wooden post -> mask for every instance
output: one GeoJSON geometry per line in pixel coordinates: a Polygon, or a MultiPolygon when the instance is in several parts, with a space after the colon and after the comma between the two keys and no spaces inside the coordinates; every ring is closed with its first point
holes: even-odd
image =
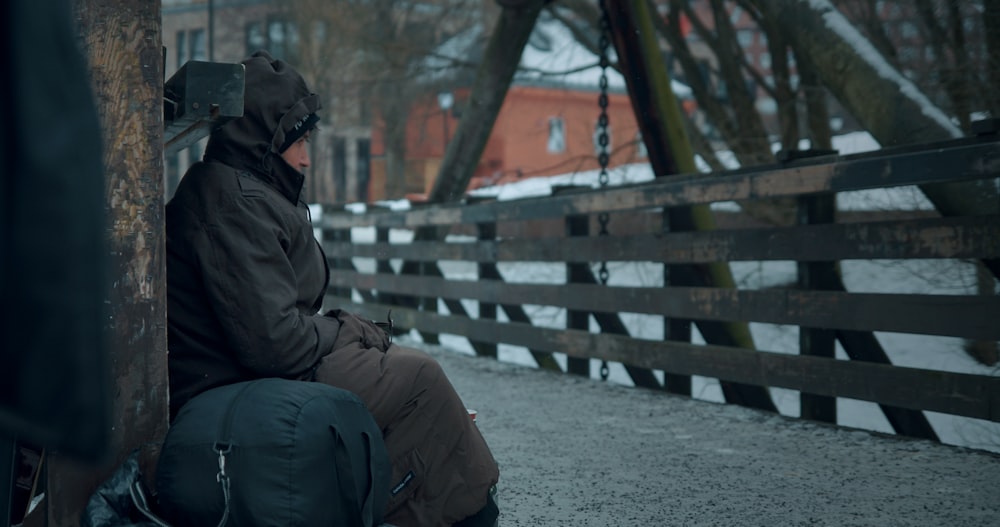
{"type": "MultiPolygon", "coordinates": [[[[330,231],[324,231],[323,237],[326,238],[328,234],[331,241],[337,243],[350,243],[352,235],[350,229],[338,229],[330,231]]],[[[350,259],[336,258],[330,260],[330,272],[332,273],[338,270],[348,270],[354,268],[350,259]]],[[[330,288],[327,292],[328,296],[334,296],[346,303],[350,303],[352,294],[350,288],[330,288]]]]}
{"type": "MultiPolygon", "coordinates": [[[[479,280],[503,280],[495,264],[488,262],[479,262],[477,266],[479,280]]],[[[497,237],[497,226],[495,222],[477,222],[478,240],[483,241],[495,241],[497,237]]],[[[477,355],[490,357],[495,359],[498,355],[497,344],[476,341],[470,337],[470,342],[474,348],[477,355]]],[[[480,301],[478,318],[486,320],[496,320],[498,312],[496,303],[484,302],[480,301]]]]}
{"type": "MultiPolygon", "coordinates": [[[[838,276],[834,262],[797,262],[798,284],[802,290],[835,290],[838,276]]],[[[825,224],[834,222],[836,204],[834,195],[824,195],[822,196],[806,196],[799,198],[798,221],[799,225],[825,224]]],[[[800,327],[799,341],[801,355],[835,358],[835,331],[827,328],[814,328],[800,327]]],[[[801,392],[800,397],[800,418],[820,421],[837,424],[836,398],[801,392]]]]}
{"type": "MultiPolygon", "coordinates": [[[[422,277],[443,276],[443,272],[439,268],[437,262],[420,262],[418,275],[422,277]]],[[[439,314],[438,303],[438,297],[433,296],[423,297],[418,299],[418,304],[422,311],[435,314],[439,314]]],[[[440,344],[440,337],[438,334],[418,329],[425,343],[434,344],[440,344]]],[[[439,239],[436,235],[434,239],[439,239]]]]}
{"type": "MultiPolygon", "coordinates": [[[[565,217],[566,237],[583,236],[589,236],[589,215],[570,215],[565,217]]],[[[567,284],[580,283],[585,283],[591,272],[587,263],[577,262],[573,263],[569,262],[565,264],[567,275],[566,280],[567,284]]],[[[589,321],[590,313],[586,311],[572,310],[567,310],[566,328],[571,329],[589,331],[589,321]]],[[[567,357],[567,372],[588,377],[590,376],[590,359],[582,358],[567,357]]]]}
{"type": "MultiPolygon", "coordinates": [[[[652,23],[653,13],[645,0],[602,1],[608,13],[614,46],[644,141],[647,145],[651,166],[658,177],[681,173],[697,173],[693,152],[686,135],[652,23]]],[[[689,266],[678,266],[673,269],[672,284],[734,288],[731,271],[725,262],[689,266]]],[[[739,322],[722,322],[700,321],[697,327],[709,344],[732,345],[753,349],[754,345],[748,324],[739,322]]],[[[728,402],[770,411],[777,411],[766,387],[720,381],[724,396],[728,402]]],[[[708,205],[670,207],[667,211],[671,228],[685,230],[714,230],[714,219],[708,205]]]]}
{"type": "Polygon", "coordinates": [[[159,449],[167,429],[166,302],[162,152],[163,128],[163,77],[160,2],[155,0],[76,0],[76,21],[82,47],[91,67],[92,81],[103,132],[107,221],[112,285],[107,329],[112,367],[113,397],[110,455],[106,463],[96,467],[53,456],[47,470],[47,513],[49,526],[78,525],[81,512],[94,489],[112,473],[130,452],[141,449],[140,465],[146,475],[151,476],[159,449]]]}
{"type": "MultiPolygon", "coordinates": [[[[376,273],[395,274],[395,273],[388,259],[376,259],[376,273]]],[[[387,227],[376,227],[376,243],[384,243],[388,244],[390,241],[390,229],[387,227]]],[[[385,304],[395,304],[396,302],[392,295],[379,293],[373,296],[373,300],[385,304]]]]}
{"type": "MultiPolygon", "coordinates": [[[[691,329],[692,324],[690,320],[684,320],[671,317],[664,317],[663,323],[664,327],[664,340],[670,340],[690,343],[692,334],[691,329]]],[[[681,395],[691,396],[691,376],[664,372],[664,389],[669,392],[681,395]]],[[[668,287],[672,285],[679,285],[682,281],[675,277],[673,272],[679,266],[671,265],[664,265],[663,271],[664,287],[668,287]]],[[[665,234],[673,230],[670,220],[670,215],[666,209],[661,214],[661,231],[665,234]]]]}

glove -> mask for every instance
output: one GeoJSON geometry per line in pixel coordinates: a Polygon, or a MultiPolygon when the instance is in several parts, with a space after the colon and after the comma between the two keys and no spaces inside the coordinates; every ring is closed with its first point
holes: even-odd
{"type": "Polygon", "coordinates": [[[324,315],[336,318],[341,324],[340,333],[335,344],[334,349],[352,342],[360,342],[365,348],[374,348],[386,353],[392,342],[391,336],[392,324],[391,316],[386,323],[378,323],[340,309],[327,311],[324,315]]]}

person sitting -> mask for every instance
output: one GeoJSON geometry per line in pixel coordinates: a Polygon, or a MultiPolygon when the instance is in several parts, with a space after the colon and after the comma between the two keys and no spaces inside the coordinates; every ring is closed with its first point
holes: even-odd
{"type": "Polygon", "coordinates": [[[244,115],[219,127],[210,135],[203,161],[190,166],[166,208],[166,234],[170,402],[171,420],[186,401],[211,388],[259,378],[274,377],[321,382],[353,392],[363,400],[382,432],[393,470],[386,522],[400,526],[495,525],[499,512],[490,490],[498,481],[499,471],[492,453],[439,364],[425,353],[395,344],[378,325],[342,310],[321,311],[329,274],[327,260],[313,233],[307,207],[300,197],[309,163],[309,137],[319,119],[320,101],[293,67],[261,50],[242,62],[245,66],[244,115]]]}

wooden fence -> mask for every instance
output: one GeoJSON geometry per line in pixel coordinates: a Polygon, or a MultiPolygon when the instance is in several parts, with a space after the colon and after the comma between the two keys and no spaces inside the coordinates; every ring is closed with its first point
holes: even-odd
{"type": "Polygon", "coordinates": [[[965,339],[995,347],[1000,339],[1000,300],[994,285],[1000,270],[1000,215],[941,217],[932,211],[863,217],[834,212],[836,193],[868,189],[978,182],[994,188],[1000,171],[1000,143],[995,136],[858,155],[797,160],[780,165],[708,175],[681,175],[634,185],[567,191],[539,198],[421,206],[402,211],[380,209],[359,213],[327,206],[318,222],[332,270],[328,302],[382,321],[390,310],[396,327],[418,329],[426,340],[444,333],[466,337],[478,355],[496,356],[498,343],[527,348],[540,367],[563,370],[553,353],[565,354],[565,371],[589,375],[591,359],[622,364],[636,385],[690,395],[692,375],[718,378],[726,401],[774,411],[768,386],[800,391],[802,418],[836,422],[836,397],[878,402],[896,433],[936,439],[923,410],[1000,422],[1000,377],[892,365],[875,331],[965,339]],[[849,292],[841,279],[840,262],[855,260],[937,260],[979,264],[989,282],[987,293],[966,290],[957,294],[849,292]],[[677,220],[717,203],[778,198],[798,205],[798,226],[780,227],[742,223],[699,232],[677,220]],[[718,264],[778,261],[793,266],[796,283],[781,287],[719,287],[718,264]],[[749,349],[745,338],[749,322],[798,327],[798,350],[749,349]],[[654,285],[621,283],[621,270],[630,264],[658,270],[654,285]],[[656,338],[641,337],[621,314],[641,314],[646,326],[655,325],[656,338]],[[558,270],[557,277],[502,278],[514,268],[558,270]],[[531,315],[540,305],[562,313],[554,322],[531,315]],[[692,324],[707,343],[692,343],[692,324]],[[835,358],[836,342],[850,360],[835,358]]]}

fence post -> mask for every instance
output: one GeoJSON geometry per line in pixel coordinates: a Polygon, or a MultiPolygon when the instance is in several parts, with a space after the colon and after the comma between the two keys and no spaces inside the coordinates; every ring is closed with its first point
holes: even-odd
{"type": "MultiPolygon", "coordinates": [[[[349,244],[351,241],[351,231],[349,227],[348,229],[335,229],[328,231],[324,230],[323,234],[324,240],[328,234],[332,243],[345,243],[349,244]]],[[[341,270],[347,270],[351,268],[352,262],[347,258],[335,258],[330,260],[331,273],[341,270]]],[[[328,290],[328,295],[338,297],[349,303],[352,297],[350,288],[337,287],[328,290]]]]}
{"type": "MultiPolygon", "coordinates": [[[[668,317],[664,317],[663,321],[664,327],[664,340],[680,341],[689,343],[691,339],[691,321],[668,317]]],[[[687,396],[691,396],[691,376],[675,374],[664,372],[664,389],[668,392],[687,396]]],[[[675,280],[672,272],[678,266],[665,264],[663,270],[663,287],[669,287],[675,280]]],[[[671,231],[670,215],[665,209],[661,214],[661,231],[665,234],[671,231]]]]}
{"type": "MultiPolygon", "coordinates": [[[[437,262],[423,262],[419,263],[419,276],[423,278],[443,275],[437,267],[437,262]]],[[[430,296],[432,297],[420,297],[418,300],[420,310],[431,313],[438,314],[438,297],[430,296]]],[[[440,344],[440,338],[438,334],[429,332],[419,329],[423,342],[431,344],[440,344]]]]}
{"type": "MultiPolygon", "coordinates": [[[[567,237],[580,236],[589,236],[589,215],[570,215],[565,217],[565,232],[567,237]]],[[[566,269],[567,275],[566,280],[568,284],[577,283],[587,283],[590,273],[589,264],[584,262],[566,262],[566,269]]],[[[567,310],[566,328],[589,331],[589,315],[588,311],[567,310]]],[[[584,358],[567,357],[567,372],[588,377],[590,376],[590,359],[584,358]]]]}
{"type": "MultiPolygon", "coordinates": [[[[835,262],[800,262],[797,265],[799,288],[805,290],[836,290],[837,271],[835,262]]],[[[798,198],[798,224],[803,225],[833,223],[835,218],[836,201],[834,195],[822,195],[820,196],[805,196],[798,198]]],[[[814,328],[800,327],[800,354],[835,359],[835,331],[827,328],[814,328]]],[[[836,397],[822,396],[800,392],[800,418],[833,423],[837,423],[836,397]]]]}
{"type": "MultiPolygon", "coordinates": [[[[479,280],[502,280],[495,264],[488,262],[478,262],[477,267],[479,280]]],[[[477,240],[482,241],[492,241],[496,240],[497,227],[495,222],[477,223],[477,240]]],[[[476,341],[469,339],[477,355],[497,358],[497,344],[476,341]]],[[[485,320],[497,320],[497,304],[480,301],[478,317],[485,320]]]]}
{"type": "MultiPolygon", "coordinates": [[[[407,261],[401,267],[400,274],[414,274],[420,277],[444,276],[436,261],[421,261],[409,266],[407,261]]],[[[417,310],[438,314],[438,297],[423,297],[399,296],[404,305],[413,305],[417,310]]],[[[425,226],[415,230],[413,240],[414,242],[423,241],[440,241],[444,239],[440,228],[436,226],[425,226]]],[[[424,342],[430,344],[440,344],[440,335],[416,328],[424,342]]]]}
{"type": "MultiPolygon", "coordinates": [[[[395,274],[388,259],[380,258],[376,260],[376,274],[395,274]]],[[[390,229],[387,227],[376,227],[376,237],[375,242],[389,244],[390,242],[390,229]]],[[[373,292],[373,301],[381,303],[395,303],[391,296],[377,291],[373,292]]]]}

